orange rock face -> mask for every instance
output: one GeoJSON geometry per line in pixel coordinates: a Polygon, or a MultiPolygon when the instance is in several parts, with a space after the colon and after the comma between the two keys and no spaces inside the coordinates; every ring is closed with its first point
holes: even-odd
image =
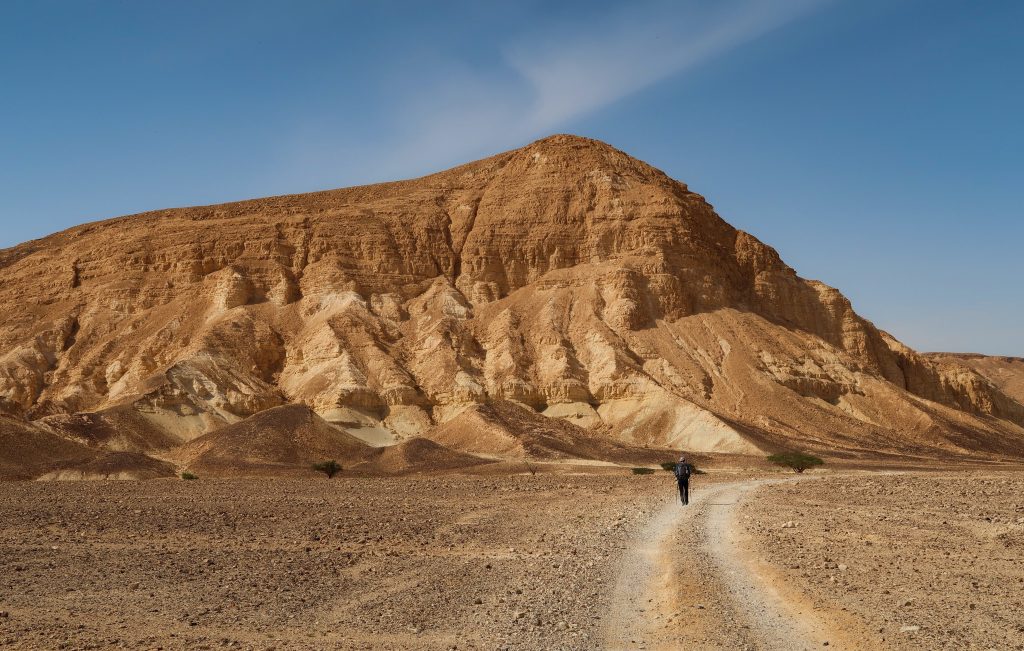
{"type": "Polygon", "coordinates": [[[330,422],[378,445],[422,435],[475,404],[510,399],[603,436],[627,442],[709,451],[753,452],[779,445],[878,451],[1024,452],[1024,407],[983,375],[952,358],[926,358],[900,344],[857,315],[838,290],[798,277],[769,246],[725,223],[705,200],[665,174],[603,143],[572,136],[554,136],[516,150],[416,180],[203,207],[159,211],[94,223],[0,252],[0,412],[59,432],[68,415],[90,411],[89,421],[132,423],[147,438],[172,447],[272,407],[301,402],[330,422]]]}

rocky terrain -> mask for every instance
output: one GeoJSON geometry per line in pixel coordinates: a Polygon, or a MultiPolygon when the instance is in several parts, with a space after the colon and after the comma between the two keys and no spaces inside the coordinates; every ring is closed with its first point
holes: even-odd
{"type": "Polygon", "coordinates": [[[607,475],[558,474],[443,477],[153,480],[146,482],[28,482],[0,484],[0,649],[160,648],[323,649],[819,649],[1024,649],[1024,573],[1020,564],[1024,517],[1021,473],[973,470],[914,473],[839,473],[795,479],[792,474],[712,471],[694,478],[691,506],[680,507],[669,473],[639,476],[618,471],[607,475]]]}
{"type": "MultiPolygon", "coordinates": [[[[191,442],[277,407],[303,405],[341,432],[378,448],[419,437],[462,440],[443,428],[454,419],[488,419],[487,405],[512,403],[585,432],[595,442],[756,455],[782,447],[803,447],[847,457],[876,453],[927,456],[1018,456],[1024,453],[1024,409],[1018,383],[967,359],[919,355],[856,314],[839,290],[799,277],[771,248],[722,220],[705,199],[658,170],[603,143],[573,136],[554,136],[509,152],[416,180],[202,207],[165,210],[91,223],[0,252],[0,438],[20,437],[18,461],[0,460],[5,477],[37,476],[92,455],[129,451],[176,464],[197,448],[191,442]]],[[[507,451],[550,449],[549,440],[531,448],[495,435],[507,451]]],[[[259,462],[280,465],[303,456],[289,453],[259,462]]],[[[499,450],[477,448],[460,451],[499,457],[499,450]]]]}
{"type": "Polygon", "coordinates": [[[772,564],[781,581],[808,595],[815,603],[852,616],[866,625],[874,648],[919,649],[1024,649],[1024,480],[1019,472],[964,471],[955,473],[939,472],[916,475],[858,475],[763,487],[743,507],[743,525],[754,553],[772,564]]]}
{"type": "Polygon", "coordinates": [[[927,356],[938,362],[949,361],[968,366],[984,377],[1008,396],[1019,402],[1024,403],[1024,358],[1019,357],[991,356],[975,354],[941,353],[932,353],[927,356]]]}
{"type": "Polygon", "coordinates": [[[0,648],[39,649],[139,648],[348,649],[591,649],[600,646],[617,559],[658,498],[673,487],[670,475],[654,476],[539,476],[426,479],[314,479],[8,483],[2,485],[0,541],[0,648]]]}

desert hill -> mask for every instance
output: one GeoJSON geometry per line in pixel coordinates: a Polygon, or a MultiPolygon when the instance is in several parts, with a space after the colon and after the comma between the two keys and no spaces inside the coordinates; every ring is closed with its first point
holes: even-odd
{"type": "Polygon", "coordinates": [[[937,363],[949,362],[954,364],[967,366],[978,373],[1008,396],[1020,403],[1024,404],[1024,357],[993,356],[965,353],[931,353],[926,356],[937,363]]]}
{"type": "Polygon", "coordinates": [[[800,277],[767,245],[723,221],[704,198],[647,164],[595,140],[562,135],[416,180],[200,207],[157,211],[88,224],[0,252],[0,413],[66,438],[158,455],[279,406],[306,405],[323,419],[377,446],[421,436],[442,438],[448,420],[489,403],[512,400],[552,419],[564,419],[599,439],[634,445],[745,453],[793,445],[848,454],[875,453],[1018,455],[1024,452],[1024,408],[1017,390],[963,359],[921,356],[861,317],[838,290],[800,277]]]}
{"type": "Polygon", "coordinates": [[[138,452],[102,452],[83,461],[59,464],[57,468],[40,476],[41,480],[136,480],[174,477],[177,473],[174,465],[165,461],[158,460],[138,452]]]}
{"type": "Polygon", "coordinates": [[[438,472],[460,470],[488,464],[494,461],[447,448],[433,441],[418,436],[393,445],[377,448],[374,455],[364,464],[356,466],[351,470],[358,475],[397,475],[409,473],[438,472]]]}
{"type": "Polygon", "coordinates": [[[286,405],[261,412],[234,424],[222,427],[177,448],[173,453],[174,458],[187,469],[202,476],[230,476],[264,474],[313,474],[313,464],[329,460],[338,461],[346,475],[393,475],[414,472],[432,472],[456,470],[489,463],[490,460],[453,450],[426,439],[415,437],[390,446],[374,447],[324,420],[304,405],[286,405]]]}
{"type": "Polygon", "coordinates": [[[374,448],[325,421],[304,405],[287,405],[266,410],[237,423],[219,428],[178,448],[174,455],[179,462],[190,470],[205,475],[214,474],[265,473],[272,474],[278,471],[309,471],[312,464],[333,459],[345,467],[364,462],[374,454],[374,448]]]}
{"type": "Polygon", "coordinates": [[[47,430],[11,418],[0,416],[0,479],[30,479],[63,464],[74,464],[86,462],[95,457],[95,452],[83,445],[66,439],[47,430]]]}
{"type": "MultiPolygon", "coordinates": [[[[525,406],[507,400],[500,400],[489,403],[472,405],[449,420],[433,428],[426,434],[427,438],[448,448],[474,454],[503,459],[563,460],[615,460],[636,459],[639,452],[588,431],[562,418],[545,417],[525,406]]],[[[670,453],[646,460],[650,462],[671,459],[670,453]]]]}

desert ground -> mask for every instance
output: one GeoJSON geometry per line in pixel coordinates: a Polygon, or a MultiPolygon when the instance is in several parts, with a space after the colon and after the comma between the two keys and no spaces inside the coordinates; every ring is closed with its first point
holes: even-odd
{"type": "Polygon", "coordinates": [[[690,507],[679,506],[671,474],[559,474],[382,478],[221,479],[84,482],[8,482],[0,484],[0,648],[483,649],[659,649],[939,648],[1024,649],[1024,473],[974,469],[924,472],[821,471],[803,474],[714,470],[695,477],[690,507]]]}

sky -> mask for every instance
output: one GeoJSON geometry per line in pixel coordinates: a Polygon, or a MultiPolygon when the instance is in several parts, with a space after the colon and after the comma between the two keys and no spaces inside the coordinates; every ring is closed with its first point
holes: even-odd
{"type": "Polygon", "coordinates": [[[0,249],[84,222],[140,211],[338,187],[418,176],[519,146],[557,132],[595,137],[652,164],[706,197],[725,220],[770,244],[804,277],[819,279],[844,291],[860,314],[915,348],[1024,356],[1024,2],[1014,0],[735,0],[351,2],[6,0],[0,13],[0,249]]]}

